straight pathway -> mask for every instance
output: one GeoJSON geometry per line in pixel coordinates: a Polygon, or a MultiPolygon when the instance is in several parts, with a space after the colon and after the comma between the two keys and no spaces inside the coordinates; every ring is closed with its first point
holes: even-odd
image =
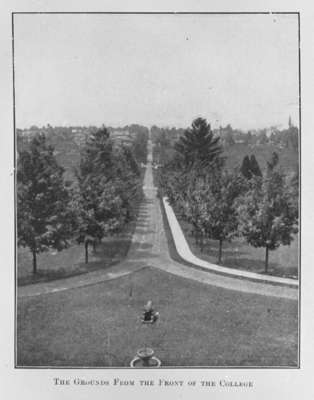
{"type": "Polygon", "coordinates": [[[143,184],[143,188],[145,197],[140,207],[136,228],[133,237],[131,246],[125,261],[104,271],[98,271],[79,276],[47,283],[43,283],[20,287],[18,290],[18,297],[32,296],[55,292],[98,283],[117,278],[131,273],[147,266],[154,267],[172,274],[204,283],[210,285],[232,290],[270,296],[292,299],[298,300],[298,290],[294,288],[282,286],[277,286],[265,283],[260,283],[242,279],[235,278],[205,271],[185,265],[175,261],[170,257],[167,240],[163,224],[162,214],[156,188],[153,183],[152,162],[152,143],[150,139],[148,142],[148,160],[143,184]]]}

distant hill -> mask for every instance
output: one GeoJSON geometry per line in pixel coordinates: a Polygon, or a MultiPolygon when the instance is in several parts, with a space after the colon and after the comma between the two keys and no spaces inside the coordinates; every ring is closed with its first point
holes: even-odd
{"type": "MultiPolygon", "coordinates": [[[[16,141],[18,151],[28,147],[29,142],[33,136],[39,133],[45,134],[47,138],[47,142],[54,147],[57,160],[61,166],[65,167],[65,179],[70,180],[74,180],[74,170],[79,166],[81,148],[85,143],[87,138],[99,128],[93,126],[89,127],[53,127],[49,126],[41,128],[33,127],[29,129],[17,129],[16,141]]],[[[108,131],[112,133],[112,139],[118,144],[132,146],[135,156],[139,162],[146,162],[146,143],[148,136],[148,129],[137,125],[131,125],[130,127],[118,128],[114,128],[108,127],[108,131]]]]}
{"type": "Polygon", "coordinates": [[[271,160],[272,153],[275,152],[279,155],[279,165],[287,172],[297,172],[299,163],[298,152],[292,149],[287,148],[283,148],[277,145],[269,144],[265,144],[256,146],[252,146],[245,144],[235,144],[231,146],[224,146],[224,155],[226,158],[226,167],[231,169],[235,167],[241,166],[243,159],[246,155],[252,155],[254,154],[262,171],[267,167],[267,161],[271,160]]]}
{"type": "MultiPolygon", "coordinates": [[[[250,156],[254,154],[262,170],[266,169],[267,163],[271,158],[273,151],[279,155],[279,162],[281,167],[287,172],[294,172],[298,171],[299,165],[299,135],[297,127],[293,126],[290,120],[288,129],[279,130],[273,127],[250,132],[245,132],[234,129],[229,125],[222,127],[213,131],[214,135],[220,137],[220,142],[223,147],[226,160],[226,167],[231,169],[241,166],[243,159],[246,155],[250,156]]],[[[155,162],[159,164],[166,164],[174,155],[173,145],[184,133],[184,129],[168,128],[159,128],[155,126],[152,129],[154,144],[155,142],[154,155],[155,162]]]]}

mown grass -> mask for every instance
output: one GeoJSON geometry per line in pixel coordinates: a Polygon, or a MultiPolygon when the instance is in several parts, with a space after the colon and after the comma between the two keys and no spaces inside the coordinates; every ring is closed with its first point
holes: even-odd
{"type": "Polygon", "coordinates": [[[146,345],[154,348],[156,356],[160,358],[164,367],[197,366],[203,367],[262,366],[296,367],[298,362],[298,310],[296,301],[226,290],[172,275],[155,269],[145,268],[128,276],[94,285],[47,295],[19,299],[17,317],[17,366],[76,367],[128,367],[138,348],[146,345]],[[143,306],[150,298],[153,302],[154,307],[160,314],[160,318],[155,326],[142,326],[140,320],[143,306]]]}
{"type": "Polygon", "coordinates": [[[60,251],[52,250],[38,255],[38,272],[33,275],[32,256],[29,249],[19,248],[17,256],[17,271],[18,285],[21,286],[34,283],[43,282],[59,279],[86,273],[100,269],[105,269],[112,265],[121,261],[126,255],[130,246],[132,237],[132,230],[129,226],[129,231],[125,232],[119,236],[104,238],[101,243],[97,246],[95,252],[90,247],[89,254],[89,262],[85,265],[85,250],[84,245],[73,244],[67,249],[60,251]]]}
{"type": "MultiPolygon", "coordinates": [[[[244,240],[237,238],[230,242],[226,241],[223,244],[222,260],[221,265],[232,268],[264,274],[265,272],[265,248],[256,248],[247,244],[244,240]]],[[[268,274],[281,277],[298,278],[298,258],[299,254],[298,247],[298,236],[296,235],[290,246],[281,246],[277,249],[269,252],[269,261],[268,274]]],[[[208,239],[204,240],[204,247],[202,252],[200,247],[196,242],[195,237],[191,234],[192,230],[192,225],[177,216],[179,222],[191,250],[196,256],[204,260],[217,264],[218,260],[219,242],[208,239]]]]}

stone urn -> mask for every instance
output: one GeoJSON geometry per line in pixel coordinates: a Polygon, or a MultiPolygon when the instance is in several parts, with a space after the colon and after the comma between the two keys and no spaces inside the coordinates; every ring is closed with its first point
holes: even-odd
{"type": "Polygon", "coordinates": [[[152,348],[146,347],[142,347],[144,348],[140,348],[137,352],[137,355],[131,362],[130,366],[134,368],[135,367],[157,367],[157,368],[161,366],[161,362],[158,358],[154,356],[154,351],[152,348]]]}

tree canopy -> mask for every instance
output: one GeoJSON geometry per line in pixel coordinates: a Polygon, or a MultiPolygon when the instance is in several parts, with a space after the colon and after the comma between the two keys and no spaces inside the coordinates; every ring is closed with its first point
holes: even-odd
{"type": "Polygon", "coordinates": [[[54,248],[60,250],[68,246],[68,240],[72,235],[75,223],[75,217],[73,212],[70,207],[70,194],[63,179],[64,169],[58,164],[54,155],[54,151],[53,147],[47,145],[45,136],[38,134],[32,139],[28,150],[23,150],[19,152],[17,166],[17,222],[18,244],[22,246],[27,247],[31,250],[33,257],[33,272],[37,273],[37,254],[50,248],[54,248]]]}
{"type": "Polygon", "coordinates": [[[131,149],[120,144],[116,145],[111,141],[109,132],[103,127],[88,138],[81,154],[80,168],[77,172],[78,185],[77,202],[77,207],[79,211],[79,233],[78,238],[79,242],[84,242],[86,247],[86,262],[88,258],[88,242],[100,241],[105,236],[119,231],[125,223],[129,221],[132,217],[131,213],[135,199],[140,193],[140,171],[136,160],[131,149]]]}
{"type": "Polygon", "coordinates": [[[279,247],[279,245],[289,245],[293,239],[293,234],[298,233],[298,228],[297,224],[298,218],[298,210],[295,202],[291,196],[291,190],[288,185],[284,175],[277,169],[272,169],[262,178],[257,176],[251,180],[249,190],[240,198],[238,210],[240,231],[246,239],[248,243],[255,247],[263,247],[266,249],[265,260],[265,270],[267,273],[268,265],[269,250],[273,250],[279,247]]]}
{"type": "Polygon", "coordinates": [[[249,158],[247,154],[243,159],[242,164],[240,170],[242,174],[245,178],[250,179],[255,176],[262,176],[262,173],[254,154],[249,158]]]}

